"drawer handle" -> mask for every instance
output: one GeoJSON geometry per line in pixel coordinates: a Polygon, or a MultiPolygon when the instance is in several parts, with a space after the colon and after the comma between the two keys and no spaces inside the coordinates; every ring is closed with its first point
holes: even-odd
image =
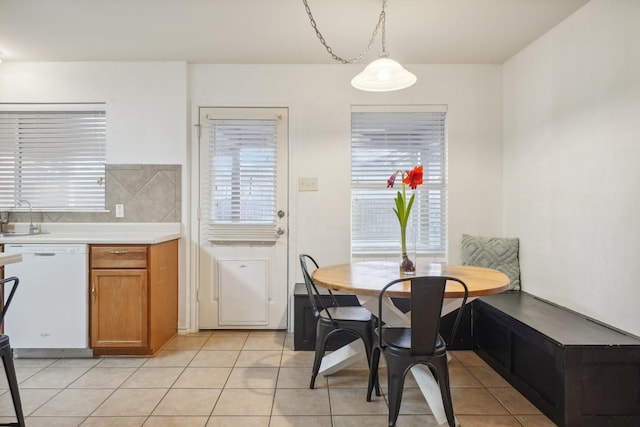
{"type": "Polygon", "coordinates": [[[129,252],[126,250],[114,250],[109,253],[119,255],[122,254],[126,254],[129,252]]]}

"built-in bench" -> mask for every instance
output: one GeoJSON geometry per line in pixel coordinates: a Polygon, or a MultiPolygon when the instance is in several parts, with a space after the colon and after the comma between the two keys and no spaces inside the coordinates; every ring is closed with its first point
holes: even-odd
{"type": "Polygon", "coordinates": [[[555,423],[560,426],[574,427],[617,426],[640,426],[640,339],[607,327],[590,319],[521,291],[513,291],[480,298],[473,302],[473,331],[475,350],[484,360],[555,423]]]}

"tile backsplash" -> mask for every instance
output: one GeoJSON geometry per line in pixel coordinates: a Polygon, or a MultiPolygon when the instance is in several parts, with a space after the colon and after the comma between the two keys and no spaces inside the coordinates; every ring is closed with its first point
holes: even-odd
{"type": "MultiPolygon", "coordinates": [[[[121,222],[125,223],[138,222],[181,222],[181,165],[121,164],[123,165],[106,165],[106,209],[110,212],[33,212],[33,223],[50,222],[73,222],[121,222]],[[115,204],[124,204],[124,218],[115,218],[115,204]]],[[[12,212],[9,218],[10,222],[29,222],[29,213],[23,212],[12,212]]]]}

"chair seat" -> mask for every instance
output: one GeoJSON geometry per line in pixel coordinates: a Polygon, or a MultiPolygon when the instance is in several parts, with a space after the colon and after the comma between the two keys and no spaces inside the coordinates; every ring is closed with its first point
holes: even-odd
{"type": "MultiPolygon", "coordinates": [[[[382,341],[384,345],[394,347],[401,350],[403,349],[410,350],[411,348],[411,328],[386,328],[382,328],[382,341]]],[[[442,336],[439,333],[436,338],[435,350],[434,353],[442,352],[446,350],[446,343],[442,336]]],[[[374,332],[378,336],[380,333],[380,328],[376,328],[374,332]]]]}
{"type": "Polygon", "coordinates": [[[371,320],[372,315],[368,310],[361,306],[343,306],[339,307],[328,307],[327,309],[320,312],[320,317],[324,319],[330,319],[326,312],[328,311],[330,315],[334,320],[347,321],[352,321],[367,322],[371,320]]]}

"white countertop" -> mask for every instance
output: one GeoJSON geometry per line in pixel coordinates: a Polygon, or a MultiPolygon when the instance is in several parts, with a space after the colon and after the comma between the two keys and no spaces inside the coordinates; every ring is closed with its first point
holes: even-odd
{"type": "Polygon", "coordinates": [[[8,244],[13,243],[25,244],[29,243],[40,244],[47,244],[52,243],[56,244],[73,243],[102,244],[155,244],[182,238],[181,223],[109,223],[105,224],[99,223],[86,223],[64,224],[42,223],[41,227],[42,233],[22,236],[0,237],[0,243],[8,244]]]}

